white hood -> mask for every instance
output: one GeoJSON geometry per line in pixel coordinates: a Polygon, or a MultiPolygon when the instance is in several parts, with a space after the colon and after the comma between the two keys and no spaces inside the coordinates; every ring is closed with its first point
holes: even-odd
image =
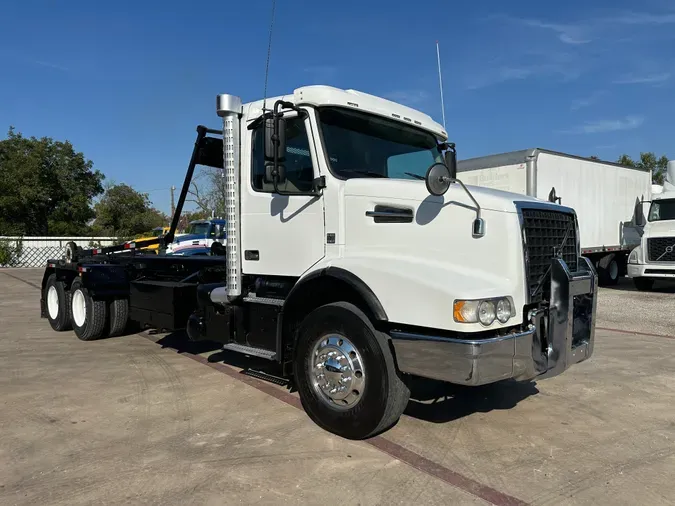
{"type": "Polygon", "coordinates": [[[649,222],[645,225],[644,232],[645,237],[675,237],[675,220],[668,220],[666,221],[657,221],[649,222]]]}
{"type": "MultiPolygon", "coordinates": [[[[352,178],[345,182],[345,196],[354,196],[367,197],[371,199],[390,199],[400,201],[410,201],[419,203],[440,204],[454,202],[474,207],[473,202],[458,183],[453,184],[444,196],[436,197],[429,194],[424,181],[395,179],[363,178],[352,178]]],[[[540,202],[542,201],[524,195],[476,186],[466,185],[482,209],[503,212],[516,212],[514,201],[523,201],[540,202]]]]}

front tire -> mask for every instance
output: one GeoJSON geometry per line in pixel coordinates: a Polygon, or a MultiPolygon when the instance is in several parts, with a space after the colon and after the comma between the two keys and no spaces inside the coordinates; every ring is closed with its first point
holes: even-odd
{"type": "Polygon", "coordinates": [[[72,327],[79,340],[88,341],[98,339],[104,335],[108,314],[106,301],[93,299],[86,288],[84,287],[80,278],[75,278],[71,286],[72,327]]]}
{"type": "Polygon", "coordinates": [[[408,388],[398,375],[387,336],[375,329],[365,314],[354,305],[344,302],[338,302],[322,306],[309,313],[299,328],[295,359],[293,365],[294,375],[302,404],[309,417],[323,429],[348,439],[362,439],[371,437],[391,427],[397,422],[407,405],[410,393],[408,388]]]}
{"type": "Polygon", "coordinates": [[[642,277],[633,278],[634,285],[638,291],[652,291],[654,284],[654,279],[646,278],[642,277]]]}
{"type": "Polygon", "coordinates": [[[49,277],[45,286],[43,295],[45,302],[47,318],[53,330],[58,331],[65,331],[71,329],[71,307],[70,292],[65,291],[65,286],[63,282],[57,280],[56,274],[52,273],[49,277]]]}
{"type": "Polygon", "coordinates": [[[601,284],[605,286],[613,286],[617,285],[620,277],[620,266],[616,255],[612,255],[612,256],[604,267],[598,266],[598,272],[601,284]]]}

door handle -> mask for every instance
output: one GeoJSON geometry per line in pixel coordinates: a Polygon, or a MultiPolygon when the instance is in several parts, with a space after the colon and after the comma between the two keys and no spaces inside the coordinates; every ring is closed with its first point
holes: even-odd
{"type": "Polygon", "coordinates": [[[409,223],[413,221],[413,210],[387,206],[377,205],[374,210],[366,211],[366,216],[374,219],[375,223],[409,223]]]}

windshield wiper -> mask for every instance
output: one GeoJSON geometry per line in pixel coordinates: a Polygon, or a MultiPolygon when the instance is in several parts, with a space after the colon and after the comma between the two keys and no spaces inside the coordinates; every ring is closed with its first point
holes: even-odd
{"type": "Polygon", "coordinates": [[[386,178],[387,176],[383,174],[371,171],[363,170],[357,170],[351,169],[349,170],[345,170],[342,172],[351,172],[355,173],[369,176],[373,177],[386,178]]]}
{"type": "Polygon", "coordinates": [[[425,177],[418,174],[408,172],[404,172],[404,174],[408,175],[418,180],[425,180],[425,177]]]}

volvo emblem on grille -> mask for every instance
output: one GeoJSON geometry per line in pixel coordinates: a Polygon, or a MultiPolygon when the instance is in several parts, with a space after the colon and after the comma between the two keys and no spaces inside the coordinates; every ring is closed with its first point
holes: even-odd
{"type": "Polygon", "coordinates": [[[664,256],[671,253],[675,250],[675,244],[671,244],[665,248],[664,253],[663,253],[655,260],[658,261],[664,256]]]}

